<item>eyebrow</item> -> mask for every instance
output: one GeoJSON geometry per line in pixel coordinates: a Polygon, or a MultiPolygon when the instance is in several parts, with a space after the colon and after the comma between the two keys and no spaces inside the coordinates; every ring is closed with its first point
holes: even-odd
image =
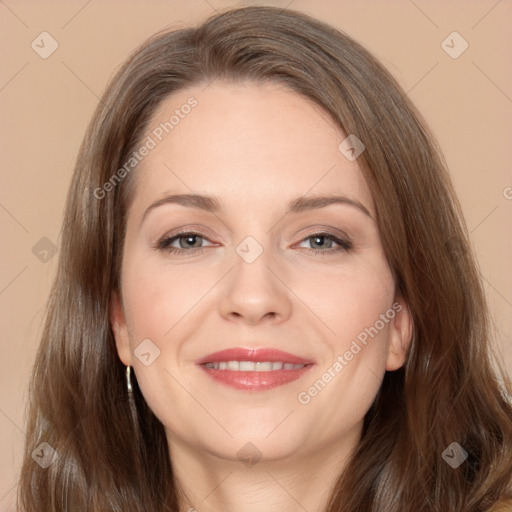
{"type": "MultiPolygon", "coordinates": [[[[345,196],[337,195],[329,195],[327,196],[299,197],[289,202],[285,214],[294,214],[326,207],[335,204],[339,204],[351,206],[357,209],[370,218],[372,217],[369,211],[363,204],[356,200],[345,196]]],[[[222,209],[221,201],[214,196],[209,196],[197,194],[175,194],[171,195],[167,195],[151,204],[145,211],[141,221],[141,225],[149,212],[160,206],[167,204],[176,204],[187,207],[199,209],[213,213],[219,213],[222,209]]]]}

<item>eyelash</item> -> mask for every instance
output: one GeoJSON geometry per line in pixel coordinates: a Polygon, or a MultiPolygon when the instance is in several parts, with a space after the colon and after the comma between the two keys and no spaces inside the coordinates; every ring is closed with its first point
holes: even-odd
{"type": "MultiPolygon", "coordinates": [[[[173,254],[191,256],[203,253],[205,248],[201,247],[188,249],[169,247],[174,241],[182,237],[189,236],[196,236],[210,241],[199,232],[191,231],[184,231],[169,237],[165,237],[156,243],[156,248],[160,250],[166,250],[169,254],[173,254]]],[[[352,244],[350,241],[341,239],[333,234],[325,231],[321,231],[310,235],[301,240],[302,242],[311,238],[320,237],[324,237],[337,243],[340,247],[331,250],[307,249],[308,252],[317,255],[325,256],[326,255],[332,255],[333,253],[348,252],[352,249],[352,244]]]]}

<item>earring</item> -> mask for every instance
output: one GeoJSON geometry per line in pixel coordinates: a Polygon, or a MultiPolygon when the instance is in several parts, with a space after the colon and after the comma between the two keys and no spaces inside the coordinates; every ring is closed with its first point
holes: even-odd
{"type": "Polygon", "coordinates": [[[126,374],[127,388],[129,393],[132,393],[133,391],[131,381],[131,368],[132,367],[128,366],[126,368],[126,374]]]}
{"type": "Polygon", "coordinates": [[[137,415],[137,409],[135,403],[134,395],[131,380],[131,367],[127,365],[126,370],[126,381],[128,393],[128,397],[129,407],[133,424],[136,425],[138,424],[137,415]]]}

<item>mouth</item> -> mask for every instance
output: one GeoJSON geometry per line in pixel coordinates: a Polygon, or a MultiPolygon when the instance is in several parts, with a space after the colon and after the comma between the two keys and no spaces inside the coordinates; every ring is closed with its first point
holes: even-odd
{"type": "Polygon", "coordinates": [[[300,378],[314,366],[314,362],[276,349],[258,349],[235,348],[213,353],[195,362],[206,372],[209,377],[220,383],[239,390],[247,390],[260,391],[270,389],[290,383],[300,378]]]}

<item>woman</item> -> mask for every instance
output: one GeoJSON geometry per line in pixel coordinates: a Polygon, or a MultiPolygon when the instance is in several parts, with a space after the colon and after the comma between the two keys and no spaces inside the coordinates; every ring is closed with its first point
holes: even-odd
{"type": "Polygon", "coordinates": [[[33,376],[26,451],[20,485],[20,508],[25,511],[172,511],[255,510],[480,512],[508,508],[512,494],[512,411],[507,399],[511,386],[491,366],[487,309],[464,224],[440,151],[419,114],[389,73],[361,46],[333,28],[296,11],[251,6],[215,15],[197,28],[157,34],[135,52],[111,82],[100,103],[82,144],[67,202],[59,266],[33,376]]]}

